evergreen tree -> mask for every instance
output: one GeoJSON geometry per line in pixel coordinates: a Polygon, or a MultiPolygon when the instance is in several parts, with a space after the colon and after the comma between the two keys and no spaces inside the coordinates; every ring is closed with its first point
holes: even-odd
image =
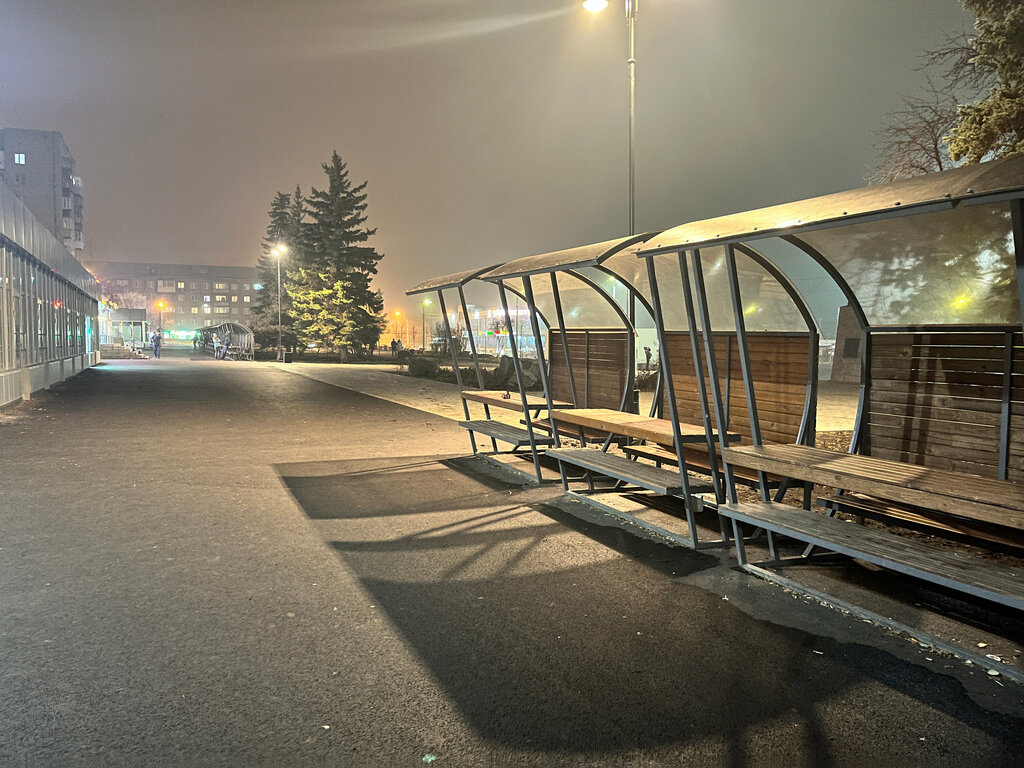
{"type": "Polygon", "coordinates": [[[366,228],[366,182],[353,187],[346,165],[335,151],[330,161],[322,166],[328,180],[327,189],[312,188],[304,209],[307,220],[301,225],[297,258],[292,261],[297,268],[289,274],[288,290],[300,340],[330,351],[354,348],[359,351],[375,346],[385,324],[382,295],[370,286],[382,255],[367,243],[377,230],[366,228]]]}
{"type": "Polygon", "coordinates": [[[949,137],[950,153],[954,159],[975,163],[989,157],[1004,157],[1024,153],[1024,4],[1019,0],[963,0],[965,8],[975,13],[977,36],[970,41],[976,55],[969,61],[978,69],[989,73],[990,82],[987,94],[978,101],[959,107],[957,123],[949,137]]]}
{"type": "Polygon", "coordinates": [[[926,98],[905,98],[905,109],[890,115],[890,123],[879,135],[880,164],[872,176],[873,181],[886,181],[953,166],[1024,153],[1024,3],[1019,0],[962,0],[964,7],[976,16],[975,34],[954,36],[938,49],[926,52],[923,63],[928,67],[942,67],[944,82],[937,85],[930,81],[926,98]]]}
{"type": "Polygon", "coordinates": [[[281,257],[280,272],[284,289],[281,294],[281,314],[282,338],[286,347],[295,348],[296,339],[289,295],[287,289],[289,271],[296,262],[301,259],[301,240],[304,211],[304,198],[298,184],[293,194],[277,193],[268,214],[270,221],[266,231],[263,250],[257,262],[257,266],[261,287],[257,295],[254,311],[254,328],[263,339],[277,343],[278,307],[278,261],[272,250],[283,244],[288,251],[281,257]]]}

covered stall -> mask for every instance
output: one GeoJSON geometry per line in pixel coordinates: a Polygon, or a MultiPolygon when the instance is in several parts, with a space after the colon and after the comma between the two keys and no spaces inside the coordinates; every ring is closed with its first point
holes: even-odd
{"type": "Polygon", "coordinates": [[[230,359],[245,360],[252,360],[254,356],[254,335],[251,329],[246,326],[235,323],[223,323],[197,329],[196,333],[200,334],[200,342],[202,350],[216,355],[223,345],[225,339],[229,341],[227,351],[225,356],[230,359]]]}
{"type": "MultiPolygon", "coordinates": [[[[654,232],[512,261],[484,275],[482,279],[522,289],[536,313],[534,323],[538,349],[547,354],[546,397],[551,399],[548,428],[557,447],[546,454],[558,461],[564,489],[615,514],[622,514],[617,505],[608,503],[609,495],[634,494],[638,491],[681,498],[689,531],[681,540],[695,547],[699,544],[694,515],[703,503],[696,495],[715,490],[715,499],[723,494],[718,480],[695,478],[681,446],[700,444],[704,457],[713,451],[715,430],[700,403],[706,403],[704,376],[694,377],[694,368],[703,372],[696,342],[691,347],[686,324],[675,338],[662,337],[657,393],[646,415],[640,415],[635,388],[637,324],[644,323],[653,328],[656,309],[650,281],[638,268],[637,252],[654,232]],[[687,363],[690,379],[683,387],[671,378],[672,364],[682,359],[687,363]],[[688,406],[682,421],[673,393],[685,390],[688,406]],[[578,446],[563,446],[563,439],[578,442],[578,446]],[[675,464],[675,469],[662,469],[664,463],[675,464]],[[558,401],[568,402],[570,407],[556,407],[558,401]]],[[[711,468],[697,467],[697,472],[716,474],[711,468]]]]}
{"type": "MultiPolygon", "coordinates": [[[[848,525],[833,517],[836,509],[987,545],[1024,546],[1024,359],[1021,336],[1021,271],[1024,266],[1024,157],[1017,157],[679,226],[651,239],[641,252],[657,292],[664,263],[676,264],[683,273],[679,286],[694,286],[658,303],[663,308],[682,297],[688,308],[694,299],[706,338],[723,328],[734,334],[750,444],[732,447],[719,435],[719,447],[726,462],[727,500],[718,511],[732,520],[739,562],[761,576],[802,588],[779,573],[775,533],[807,543],[801,562],[823,548],[1007,605],[1024,608],[1024,570],[944,550],[885,530],[848,525]],[[811,263],[830,277],[859,329],[835,353],[860,359],[859,403],[849,455],[815,448],[807,419],[794,440],[776,430],[775,387],[758,387],[760,357],[756,333],[764,289],[744,278],[742,261],[755,248],[765,257],[764,268],[789,276],[811,263]],[[770,476],[836,488],[836,495],[822,500],[827,514],[782,503],[768,500],[770,476]],[[772,569],[748,564],[740,524],[766,530],[772,569]],[[727,301],[718,303],[703,288],[711,262],[726,275],[727,301]],[[738,472],[757,473],[760,501],[739,501],[735,479],[738,472]]],[[[707,344],[705,357],[713,375],[722,352],[707,344]]],[[[717,418],[728,397],[713,397],[717,418]]],[[[813,400],[816,380],[811,376],[807,398],[813,400]]]]}
{"type": "MultiPolygon", "coordinates": [[[[445,345],[450,351],[465,418],[460,424],[468,431],[474,455],[494,461],[541,483],[543,479],[539,453],[553,442],[550,437],[537,431],[534,425],[540,413],[550,405],[547,399],[530,393],[519,352],[518,336],[510,315],[507,299],[502,292],[503,313],[515,379],[515,395],[507,383],[498,389],[489,389],[486,384],[488,378],[495,380],[494,373],[483,368],[477,346],[477,334],[466,298],[465,287],[496,267],[487,267],[468,270],[431,279],[408,290],[406,294],[411,296],[436,293],[446,334],[449,340],[454,338],[448,307],[456,306],[456,316],[460,309],[468,330],[468,342],[476,385],[466,382],[459,363],[457,345],[450,342],[445,345]],[[533,474],[525,474],[515,462],[507,463],[504,459],[517,459],[525,454],[533,465],[533,474]],[[490,441],[490,450],[482,450],[476,441],[479,435],[490,441]],[[483,411],[483,419],[473,418],[471,405],[483,411]],[[506,413],[515,414],[511,421],[500,417],[506,413]],[[511,445],[510,449],[500,450],[497,443],[511,445]],[[445,300],[446,291],[452,301],[445,300]]],[[[514,294],[526,302],[526,297],[518,290],[514,294]]]]}

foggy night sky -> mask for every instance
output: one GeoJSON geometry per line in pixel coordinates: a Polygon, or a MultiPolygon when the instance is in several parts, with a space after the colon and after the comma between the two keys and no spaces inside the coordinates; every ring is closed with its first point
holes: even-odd
{"type": "MultiPolygon", "coordinates": [[[[626,28],[621,0],[599,15],[585,13],[573,0],[262,0],[4,0],[0,5],[0,126],[62,131],[84,181],[86,259],[254,265],[275,192],[326,185],[320,165],[337,148],[356,183],[368,181],[369,225],[379,229],[373,244],[385,255],[377,281],[390,311],[411,304],[403,290],[432,276],[627,235],[626,28]]],[[[973,25],[957,0],[642,0],[637,33],[637,228],[641,231],[860,186],[876,160],[875,135],[904,96],[921,93],[920,53],[973,25]]]]}

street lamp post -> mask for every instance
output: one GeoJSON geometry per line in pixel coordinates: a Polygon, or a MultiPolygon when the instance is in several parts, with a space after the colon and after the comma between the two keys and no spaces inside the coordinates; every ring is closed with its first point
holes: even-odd
{"type": "MultiPolygon", "coordinates": [[[[635,219],[635,92],[636,79],[635,75],[636,65],[636,24],[638,16],[638,0],[625,0],[625,12],[627,25],[628,43],[627,72],[628,99],[627,103],[628,113],[628,192],[629,196],[628,207],[629,229],[628,235],[636,234],[635,219]]],[[[591,12],[600,12],[608,6],[608,0],[583,0],[582,7],[591,12]]]]}
{"type": "Polygon", "coordinates": [[[422,336],[421,343],[422,350],[424,353],[426,348],[425,323],[425,310],[426,306],[432,304],[432,299],[423,299],[421,306],[421,332],[422,336]]]}
{"type": "Polygon", "coordinates": [[[283,361],[282,328],[282,294],[281,271],[281,261],[283,257],[288,251],[288,247],[283,243],[278,243],[271,251],[277,262],[277,298],[278,320],[278,331],[277,362],[283,361]]]}
{"type": "Polygon", "coordinates": [[[162,316],[165,305],[165,301],[161,300],[157,302],[158,312],[158,332],[162,332],[162,316]]]}

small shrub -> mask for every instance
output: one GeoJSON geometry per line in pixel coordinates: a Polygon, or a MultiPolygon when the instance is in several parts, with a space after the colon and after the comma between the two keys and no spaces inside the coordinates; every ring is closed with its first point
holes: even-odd
{"type": "Polygon", "coordinates": [[[636,387],[642,391],[654,391],[658,380],[658,370],[651,370],[649,371],[639,371],[636,376],[636,387]]]}
{"type": "Polygon", "coordinates": [[[424,378],[436,378],[438,371],[438,365],[436,360],[420,356],[410,359],[408,366],[409,374],[413,376],[424,378]]]}

